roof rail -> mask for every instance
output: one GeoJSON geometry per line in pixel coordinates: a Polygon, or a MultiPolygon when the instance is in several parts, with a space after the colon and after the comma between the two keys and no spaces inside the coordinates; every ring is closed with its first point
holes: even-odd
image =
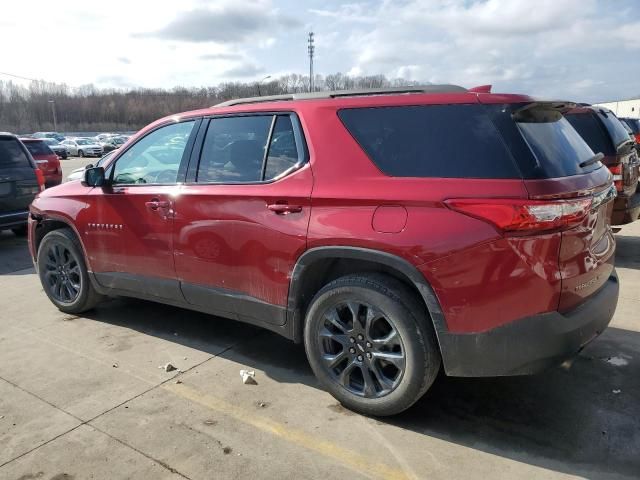
{"type": "Polygon", "coordinates": [[[243,98],[229,100],[215,105],[212,107],[225,107],[237,105],[281,101],[302,100],[325,99],[344,97],[402,94],[439,93],[452,93],[467,92],[468,90],[460,86],[444,84],[445,85],[429,85],[409,87],[375,88],[347,90],[327,91],[266,96],[243,98]]]}

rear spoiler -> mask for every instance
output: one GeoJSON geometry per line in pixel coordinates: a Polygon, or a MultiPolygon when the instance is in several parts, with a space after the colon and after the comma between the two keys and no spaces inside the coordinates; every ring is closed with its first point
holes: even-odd
{"type": "Polygon", "coordinates": [[[492,86],[493,85],[490,84],[486,85],[482,85],[478,86],[468,89],[469,92],[476,93],[491,93],[492,86]]]}
{"type": "Polygon", "coordinates": [[[515,121],[525,121],[534,122],[539,121],[546,122],[559,120],[561,116],[576,107],[576,102],[558,101],[533,101],[519,108],[511,114],[515,121]]]}

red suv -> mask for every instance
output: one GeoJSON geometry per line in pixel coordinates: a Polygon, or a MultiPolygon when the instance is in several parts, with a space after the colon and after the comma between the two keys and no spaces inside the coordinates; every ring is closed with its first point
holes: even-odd
{"type": "Polygon", "coordinates": [[[442,365],[449,376],[528,375],[569,359],[607,327],[617,305],[618,283],[614,268],[615,242],[609,227],[615,193],[610,173],[562,115],[574,104],[536,101],[527,96],[483,93],[446,85],[419,88],[300,94],[230,101],[211,108],[165,117],[142,130],[104,166],[86,170],[84,178],[41,193],[30,208],[30,248],[46,294],[63,312],[78,313],[94,307],[104,295],[122,295],[157,301],[260,325],[305,345],[308,359],[321,384],[346,406],[366,414],[391,415],[410,407],[430,387],[442,365]]]}
{"type": "Polygon", "coordinates": [[[45,179],[45,185],[47,188],[58,185],[62,183],[62,168],[58,156],[51,149],[44,139],[26,138],[20,138],[21,141],[29,151],[34,159],[39,169],[43,172],[45,179]]]}

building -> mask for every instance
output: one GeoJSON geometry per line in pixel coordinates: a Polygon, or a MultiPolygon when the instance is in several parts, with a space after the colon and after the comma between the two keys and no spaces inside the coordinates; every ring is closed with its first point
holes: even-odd
{"type": "Polygon", "coordinates": [[[623,117],[640,118],[640,97],[634,98],[608,102],[602,102],[593,105],[601,106],[609,109],[615,113],[619,117],[623,117]]]}

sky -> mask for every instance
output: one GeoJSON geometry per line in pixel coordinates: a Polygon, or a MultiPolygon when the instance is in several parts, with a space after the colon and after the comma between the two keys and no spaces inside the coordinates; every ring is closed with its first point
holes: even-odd
{"type": "MultiPolygon", "coordinates": [[[[81,0],[10,0],[3,4],[0,20],[0,72],[77,86],[89,84],[111,88],[207,86],[229,81],[256,81],[289,73],[308,73],[306,34],[313,29],[316,40],[315,73],[327,74],[339,72],[352,75],[382,74],[425,83],[452,83],[468,87],[492,83],[493,91],[528,94],[548,98],[595,102],[640,96],[640,0],[383,0],[379,1],[297,0],[113,0],[105,1],[81,0]]],[[[0,73],[0,80],[12,79],[0,73]]]]}

